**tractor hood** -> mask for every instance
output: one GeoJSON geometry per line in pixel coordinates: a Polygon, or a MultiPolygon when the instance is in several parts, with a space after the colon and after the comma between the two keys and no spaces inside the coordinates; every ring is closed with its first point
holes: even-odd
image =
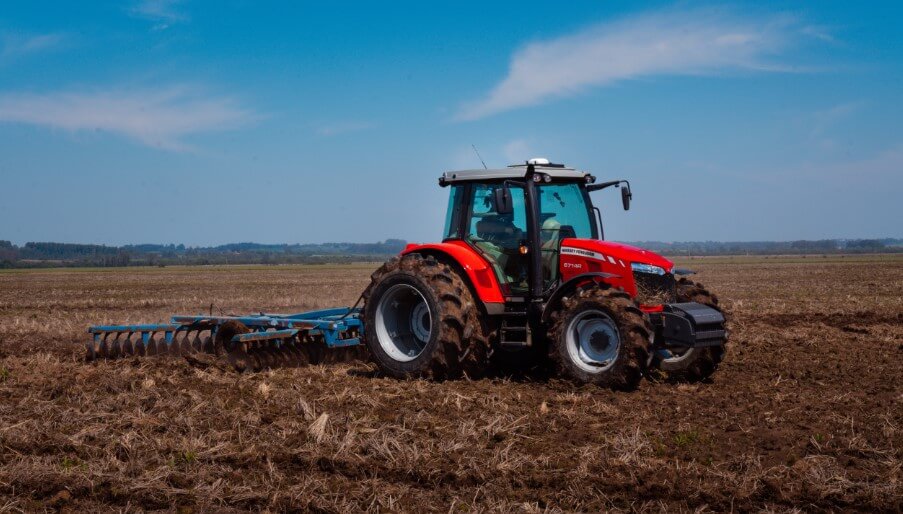
{"type": "Polygon", "coordinates": [[[628,267],[630,263],[640,263],[647,264],[664,268],[667,272],[671,272],[673,267],[673,262],[658,254],[644,249],[621,243],[607,241],[584,239],[575,239],[569,238],[562,241],[562,245],[600,254],[624,262],[628,267]]]}

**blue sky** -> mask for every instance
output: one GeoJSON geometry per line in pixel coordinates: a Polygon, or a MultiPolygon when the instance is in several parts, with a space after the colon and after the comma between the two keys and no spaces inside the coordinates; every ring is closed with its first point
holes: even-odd
{"type": "Polygon", "coordinates": [[[394,237],[423,242],[440,238],[447,193],[435,181],[442,171],[480,166],[470,146],[474,143],[491,167],[541,156],[591,171],[600,178],[630,178],[634,192],[634,208],[624,213],[614,192],[593,193],[606,219],[606,235],[616,240],[775,240],[903,236],[903,2],[799,2],[777,3],[487,2],[305,3],[146,0],[131,2],[5,2],[0,9],[0,239],[118,244],[152,242],[203,245],[242,241],[271,242],[374,241],[394,237]]]}

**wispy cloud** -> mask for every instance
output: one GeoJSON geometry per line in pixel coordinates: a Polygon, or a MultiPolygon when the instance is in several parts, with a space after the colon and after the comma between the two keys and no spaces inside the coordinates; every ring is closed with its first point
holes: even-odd
{"type": "Polygon", "coordinates": [[[815,112],[813,116],[813,124],[810,136],[819,136],[838,123],[846,119],[862,109],[866,102],[860,100],[849,102],[839,104],[827,109],[815,112]]]}
{"type": "Polygon", "coordinates": [[[51,49],[60,45],[64,39],[64,35],[55,33],[47,34],[25,34],[8,32],[0,34],[0,61],[5,61],[51,49]]]}
{"type": "Polygon", "coordinates": [[[531,158],[536,157],[532,152],[530,143],[523,139],[515,139],[505,144],[502,152],[507,160],[507,163],[522,163],[531,158]]]}
{"type": "Polygon", "coordinates": [[[610,85],[620,81],[659,75],[697,75],[722,73],[741,70],[757,72],[768,71],[789,71],[793,68],[772,60],[799,38],[804,37],[823,39],[830,36],[823,30],[800,26],[793,18],[782,16],[761,19],[741,18],[722,10],[700,10],[684,11],[669,10],[639,15],[614,22],[597,25],[571,35],[530,44],[514,54],[506,77],[491,90],[485,98],[463,105],[455,116],[456,120],[474,120],[505,111],[538,104],[554,98],[573,96],[594,87],[610,85]]]}
{"type": "Polygon", "coordinates": [[[257,119],[256,115],[229,98],[206,95],[196,88],[183,86],[173,86],[165,88],[128,89],[76,92],[61,92],[45,94],[15,93],[0,94],[0,122],[24,123],[72,131],[102,131],[122,135],[146,145],[174,151],[182,151],[192,149],[185,141],[188,136],[215,131],[233,129],[257,119]]]}
{"type": "Polygon", "coordinates": [[[843,146],[836,138],[840,133],[836,129],[842,126],[863,109],[866,104],[866,101],[859,100],[838,104],[826,109],[814,112],[806,121],[810,126],[808,136],[810,141],[818,145],[822,150],[827,151],[837,150],[843,146]]]}
{"type": "Polygon", "coordinates": [[[376,126],[373,122],[357,121],[351,121],[349,122],[340,122],[322,126],[317,128],[317,134],[324,136],[333,136],[347,133],[367,130],[375,127],[376,126]]]}
{"type": "Polygon", "coordinates": [[[773,171],[774,177],[783,182],[788,177],[796,177],[813,182],[828,182],[840,189],[867,191],[871,195],[899,191],[903,184],[903,143],[898,143],[875,153],[852,159],[834,159],[829,161],[809,162],[797,168],[777,169],[773,171]]]}
{"type": "Polygon", "coordinates": [[[177,23],[183,23],[189,20],[188,14],[179,7],[183,0],[139,0],[129,12],[134,16],[146,19],[156,23],[152,30],[164,30],[177,23]]]}

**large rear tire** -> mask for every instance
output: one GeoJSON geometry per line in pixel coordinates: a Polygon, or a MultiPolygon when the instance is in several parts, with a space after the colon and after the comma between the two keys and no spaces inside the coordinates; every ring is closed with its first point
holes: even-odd
{"type": "Polygon", "coordinates": [[[556,371],[560,376],[582,384],[592,384],[622,390],[634,390],[642,379],[645,364],[648,360],[648,351],[652,329],[648,321],[631,297],[623,291],[614,289],[605,284],[593,284],[562,300],[561,308],[554,314],[550,332],[550,358],[556,371]]]}
{"type": "Polygon", "coordinates": [[[373,360],[383,373],[398,378],[425,377],[441,380],[466,376],[476,378],[485,375],[488,362],[488,338],[473,297],[464,280],[455,269],[431,256],[409,254],[389,261],[372,275],[370,285],[364,293],[364,339],[373,360]]]}
{"type": "MultiPolygon", "coordinates": [[[[657,350],[653,358],[653,367],[663,372],[668,380],[679,382],[699,382],[709,379],[717,370],[724,357],[728,334],[726,330],[724,345],[712,347],[679,349],[657,350]]],[[[702,285],[682,277],[677,284],[677,302],[696,302],[718,310],[725,318],[726,326],[728,315],[720,308],[717,296],[709,291],[702,285]]]]}

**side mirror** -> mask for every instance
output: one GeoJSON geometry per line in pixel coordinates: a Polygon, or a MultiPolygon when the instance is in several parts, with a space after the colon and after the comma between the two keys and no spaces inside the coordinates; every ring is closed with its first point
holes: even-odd
{"type": "Polygon", "coordinates": [[[513,211],[513,203],[511,193],[507,185],[494,189],[494,201],[497,214],[511,214],[513,211]]]}
{"type": "Polygon", "coordinates": [[[621,194],[623,207],[625,211],[629,210],[630,206],[630,202],[632,198],[632,194],[629,187],[629,183],[621,188],[621,194]]]}

